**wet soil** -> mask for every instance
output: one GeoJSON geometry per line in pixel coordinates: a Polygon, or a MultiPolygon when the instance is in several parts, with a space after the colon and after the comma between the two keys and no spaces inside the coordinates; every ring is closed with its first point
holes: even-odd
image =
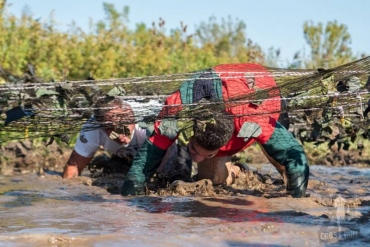
{"type": "MultiPolygon", "coordinates": [[[[53,142],[51,145],[47,145],[48,141],[34,140],[22,140],[20,141],[13,141],[0,145],[0,174],[26,173],[33,172],[52,171],[63,168],[66,163],[73,149],[62,143],[53,142]]],[[[327,151],[325,155],[319,154],[317,151],[307,152],[307,157],[310,164],[316,164],[330,166],[343,166],[354,165],[364,167],[370,167],[370,155],[364,154],[360,155],[358,150],[343,151],[343,149],[338,152],[335,147],[327,151]]],[[[241,160],[249,164],[266,164],[268,161],[261,151],[259,147],[256,145],[248,148],[245,152],[237,154],[233,160],[241,160]]]]}
{"type": "MultiPolygon", "coordinates": [[[[0,246],[180,246],[288,246],[357,245],[361,246],[370,244],[370,169],[363,165],[347,167],[312,165],[307,197],[299,199],[290,198],[285,193],[283,181],[273,166],[262,160],[260,165],[250,165],[250,169],[240,174],[232,186],[213,186],[210,180],[187,182],[177,181],[169,184],[154,178],[147,188],[147,196],[133,197],[122,197],[119,193],[124,178],[122,174],[92,177],[87,169],[79,178],[68,180],[61,179],[61,173],[70,153],[56,144],[49,146],[50,152],[46,157],[41,151],[45,149],[39,145],[38,152],[31,152],[27,143],[15,143],[7,147],[7,160],[2,156],[3,164],[0,177],[0,246]],[[14,158],[8,155],[13,152],[17,154],[14,158]],[[12,160],[17,163],[13,166],[8,162],[12,160]]],[[[259,150],[251,150],[248,155],[255,152],[259,150]]]]}
{"type": "MultiPolygon", "coordinates": [[[[251,170],[240,173],[234,184],[230,186],[213,186],[211,182],[207,180],[197,181],[194,178],[194,183],[189,183],[178,181],[172,184],[162,180],[154,178],[147,188],[147,195],[174,196],[206,196],[227,195],[231,196],[245,194],[262,196],[267,198],[272,197],[285,196],[285,186],[282,178],[278,175],[273,167],[263,173],[258,170],[254,171],[251,170]]],[[[42,175],[46,172],[61,171],[65,165],[71,153],[71,148],[65,145],[55,142],[47,146],[45,142],[39,141],[21,140],[23,141],[13,141],[1,147],[0,164],[0,174],[7,175],[34,173],[42,175]]],[[[366,162],[369,162],[370,158],[360,156],[357,150],[337,152],[332,148],[324,158],[319,158],[314,152],[307,154],[311,164],[322,164],[328,166],[342,167],[350,165],[358,167],[370,167],[366,162]]],[[[91,185],[102,187],[112,194],[119,194],[124,178],[124,174],[113,174],[100,176],[98,172],[92,176],[91,185]]],[[[258,146],[252,146],[243,153],[236,155],[233,159],[234,161],[239,160],[246,161],[253,164],[269,164],[268,160],[262,153],[258,146]]],[[[192,175],[196,175],[196,165],[192,175]]],[[[101,150],[97,155],[104,154],[101,150]]]]}
{"type": "MultiPolygon", "coordinates": [[[[155,195],[135,197],[123,197],[118,194],[111,193],[103,186],[92,186],[97,180],[92,179],[87,171],[79,178],[68,180],[61,180],[61,171],[45,172],[42,176],[32,173],[0,177],[0,246],[11,246],[128,246],[321,246],[325,244],[365,245],[370,242],[370,199],[369,180],[370,170],[362,168],[336,168],[320,166],[312,166],[308,197],[299,199],[287,197],[283,193],[267,196],[264,188],[253,190],[244,189],[245,193],[238,192],[232,195],[219,193],[226,189],[211,186],[210,181],[204,180],[191,184],[177,182],[169,187],[173,195],[155,195]],[[199,195],[174,195],[188,191],[199,191],[199,195]]],[[[251,166],[252,173],[268,174],[271,165],[251,166]]],[[[271,177],[275,177],[278,173],[272,172],[271,177]]]]}

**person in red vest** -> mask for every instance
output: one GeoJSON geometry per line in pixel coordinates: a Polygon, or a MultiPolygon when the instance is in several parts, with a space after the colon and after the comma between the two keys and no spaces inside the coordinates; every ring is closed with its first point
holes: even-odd
{"type": "Polygon", "coordinates": [[[295,198],[304,197],[309,179],[309,168],[306,156],[302,146],[287,129],[278,122],[281,110],[281,101],[280,92],[274,79],[267,69],[258,64],[247,63],[245,64],[231,64],[219,65],[195,74],[192,78],[182,84],[179,90],[168,97],[160,115],[163,118],[155,122],[155,131],[145,142],[133,160],[133,164],[126,177],[121,192],[122,196],[143,194],[146,181],[152,176],[162,159],[166,151],[175,140],[186,145],[192,160],[198,163],[198,179],[211,179],[214,184],[231,184],[239,171],[239,167],[231,164],[231,156],[245,149],[256,142],[260,144],[262,150],[270,161],[287,180],[287,192],[295,198]]]}

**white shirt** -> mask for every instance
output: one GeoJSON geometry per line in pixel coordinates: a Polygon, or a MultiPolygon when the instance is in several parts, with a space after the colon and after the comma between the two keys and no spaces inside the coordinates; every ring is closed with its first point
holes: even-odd
{"type": "MultiPolygon", "coordinates": [[[[81,131],[79,136],[76,142],[74,149],[78,154],[84,157],[93,157],[98,149],[103,146],[104,150],[109,152],[113,154],[117,154],[119,156],[120,151],[130,150],[133,155],[134,156],[147,138],[146,134],[146,130],[141,128],[135,123],[135,126],[130,143],[127,145],[120,144],[113,140],[109,138],[106,132],[101,128],[90,130],[85,130],[81,131]]],[[[85,128],[92,125],[88,123],[84,125],[85,128]]]]}

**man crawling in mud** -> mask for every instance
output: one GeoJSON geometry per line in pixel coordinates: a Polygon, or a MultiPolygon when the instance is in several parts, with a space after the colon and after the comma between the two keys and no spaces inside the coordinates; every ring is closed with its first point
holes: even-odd
{"type": "MultiPolygon", "coordinates": [[[[159,102],[138,103],[130,101],[125,101],[118,97],[105,97],[98,100],[94,106],[94,115],[83,127],[77,140],[73,151],[64,169],[63,178],[71,178],[80,176],[82,172],[87,166],[92,173],[103,170],[100,175],[119,174],[126,174],[132,163],[132,159],[147,138],[147,130],[135,123],[135,115],[133,105],[143,107],[155,104],[159,104],[159,102]],[[104,154],[95,156],[96,152],[102,148],[111,155],[104,154]]],[[[191,175],[191,163],[190,158],[183,158],[187,153],[175,143],[168,150],[165,161],[157,170],[158,173],[165,177],[171,182],[178,179],[188,180],[191,175]],[[183,159],[184,161],[178,163],[175,159],[183,159]]]]}
{"type": "Polygon", "coordinates": [[[165,155],[168,148],[177,140],[185,145],[193,161],[198,163],[198,179],[211,179],[214,185],[221,184],[231,184],[240,171],[240,167],[231,163],[231,156],[245,149],[252,144],[256,142],[260,144],[262,150],[269,160],[287,180],[287,193],[296,198],[304,197],[309,179],[309,168],[303,148],[290,132],[277,121],[281,112],[280,93],[273,78],[263,66],[256,64],[227,64],[217,66],[202,72],[182,85],[179,90],[168,97],[160,115],[164,118],[155,122],[155,129],[152,135],[145,141],[135,157],[132,165],[125,179],[121,192],[122,196],[144,194],[145,185],[154,173],[165,155]],[[253,96],[258,91],[263,91],[269,96],[260,101],[247,96],[253,96]],[[187,121],[177,121],[182,115],[191,114],[192,119],[187,121]],[[208,104],[195,104],[206,100],[208,104]]]}
{"type": "Polygon", "coordinates": [[[123,101],[119,98],[110,97],[106,97],[98,100],[95,106],[94,116],[84,125],[77,140],[73,151],[68,161],[63,173],[63,178],[70,178],[80,176],[83,170],[92,160],[96,152],[102,147],[106,151],[112,154],[112,158],[110,159],[104,155],[97,158],[98,162],[92,162],[95,163],[103,163],[105,158],[106,160],[105,164],[112,164],[116,163],[115,160],[119,160],[123,168],[127,166],[135,153],[135,149],[137,150],[146,138],[145,130],[139,128],[133,124],[121,125],[120,131],[116,130],[121,117],[124,117],[132,122],[134,121],[129,104],[123,101]]]}

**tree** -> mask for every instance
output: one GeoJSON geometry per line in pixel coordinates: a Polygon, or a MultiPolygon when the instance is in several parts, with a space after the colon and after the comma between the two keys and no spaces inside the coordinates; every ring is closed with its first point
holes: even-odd
{"type": "Polygon", "coordinates": [[[2,13],[5,8],[6,4],[6,0],[0,0],[0,15],[2,15],[2,13]]]}
{"type": "Polygon", "coordinates": [[[262,63],[264,60],[264,55],[259,45],[253,43],[251,39],[247,39],[246,34],[246,24],[242,21],[237,20],[239,19],[234,20],[230,17],[227,19],[222,18],[220,24],[215,17],[211,17],[208,22],[202,22],[198,28],[197,26],[196,33],[197,43],[202,47],[208,47],[217,59],[217,63],[234,62],[244,62],[253,61],[262,63]]]}
{"type": "Polygon", "coordinates": [[[340,24],[336,21],[329,21],[325,26],[320,22],[316,25],[311,21],[306,21],[303,26],[304,30],[304,37],[306,41],[310,48],[310,57],[304,61],[305,68],[329,68],[344,64],[352,61],[356,59],[356,58],[352,53],[350,46],[351,42],[351,37],[349,33],[346,25],[340,24]]]}

